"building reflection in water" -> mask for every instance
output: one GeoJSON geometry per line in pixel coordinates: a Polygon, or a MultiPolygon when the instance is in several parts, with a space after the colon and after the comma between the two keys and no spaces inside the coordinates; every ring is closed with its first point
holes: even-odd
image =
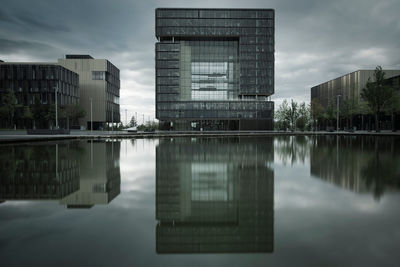
{"type": "Polygon", "coordinates": [[[394,189],[398,190],[400,187],[400,139],[396,137],[384,137],[364,136],[360,137],[350,136],[324,136],[313,139],[310,150],[310,166],[311,174],[326,181],[346,189],[356,192],[372,192],[375,198],[379,199],[384,194],[385,190],[394,189]]]}
{"type": "Polygon", "coordinates": [[[80,207],[91,207],[95,204],[107,204],[120,193],[120,177],[119,162],[120,142],[105,142],[99,143],[87,142],[64,141],[60,142],[35,143],[27,145],[0,146],[0,165],[2,172],[0,183],[0,202],[15,200],[58,200],[69,208],[80,207]]]}
{"type": "Polygon", "coordinates": [[[80,144],[87,153],[81,157],[80,164],[81,168],[80,173],[80,185],[78,190],[60,200],[60,204],[66,204],[68,208],[90,208],[96,204],[107,204],[120,194],[120,186],[121,182],[120,171],[120,142],[108,141],[95,141],[91,140],[86,143],[80,144]]]}
{"type": "Polygon", "coordinates": [[[0,161],[2,173],[0,181],[0,199],[5,200],[58,200],[78,190],[79,188],[79,170],[80,164],[78,158],[77,147],[76,143],[61,142],[56,144],[38,144],[7,146],[0,146],[0,153],[1,157],[0,161]]]}
{"type": "Polygon", "coordinates": [[[270,165],[273,161],[274,154],[272,138],[228,138],[224,139],[216,138],[192,139],[180,138],[178,139],[161,139],[159,144],[156,148],[156,218],[158,222],[156,229],[156,249],[158,253],[202,253],[225,252],[273,252],[273,230],[274,212],[273,207],[274,173],[270,165]]]}

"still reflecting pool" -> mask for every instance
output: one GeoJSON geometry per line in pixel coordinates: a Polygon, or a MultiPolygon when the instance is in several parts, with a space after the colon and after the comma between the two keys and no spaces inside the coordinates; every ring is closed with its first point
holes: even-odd
{"type": "Polygon", "coordinates": [[[0,258],[3,266],[37,265],[46,266],[127,266],[214,266],[299,266],[335,266],[339,265],[380,266],[396,266],[400,260],[397,251],[400,244],[400,137],[340,137],[332,136],[310,137],[293,137],[233,138],[184,138],[70,141],[9,145],[0,146],[0,258]]]}

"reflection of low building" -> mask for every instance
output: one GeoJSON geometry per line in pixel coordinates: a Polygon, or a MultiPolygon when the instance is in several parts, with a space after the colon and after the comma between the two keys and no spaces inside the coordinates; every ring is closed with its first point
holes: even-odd
{"type": "Polygon", "coordinates": [[[1,159],[0,160],[0,168],[2,171],[2,176],[0,180],[0,198],[2,201],[7,200],[53,200],[60,199],[78,190],[79,188],[79,162],[76,157],[75,152],[75,146],[64,143],[44,145],[43,144],[31,145],[4,146],[0,148],[1,159]]]}
{"type": "MultiPolygon", "coordinates": [[[[361,176],[361,166],[363,159],[362,151],[360,151],[354,147],[350,147],[347,142],[350,138],[347,137],[342,139],[337,136],[332,136],[328,137],[322,136],[324,137],[317,138],[317,142],[315,146],[311,147],[310,158],[310,168],[311,174],[328,182],[349,190],[356,192],[364,192],[368,190],[361,176]]],[[[354,139],[351,146],[358,146],[354,139]]]]}
{"type": "Polygon", "coordinates": [[[310,170],[312,175],[343,188],[356,192],[373,192],[375,197],[379,198],[387,187],[396,188],[400,188],[398,177],[400,177],[399,156],[396,152],[396,137],[383,137],[369,136],[355,137],[323,136],[316,138],[315,143],[311,148],[310,155],[310,170]]]}
{"type": "Polygon", "coordinates": [[[81,158],[80,185],[79,190],[71,194],[60,200],[60,204],[66,204],[68,208],[90,208],[96,204],[107,204],[120,194],[120,169],[119,165],[120,151],[120,142],[113,142],[89,141],[83,144],[84,148],[87,153],[81,158]]]}
{"type": "Polygon", "coordinates": [[[158,253],[194,253],[217,252],[273,252],[273,186],[274,174],[269,165],[273,158],[273,150],[272,139],[265,139],[259,140],[242,138],[244,139],[187,139],[161,140],[156,152],[156,217],[159,222],[156,229],[156,244],[158,253]]]}

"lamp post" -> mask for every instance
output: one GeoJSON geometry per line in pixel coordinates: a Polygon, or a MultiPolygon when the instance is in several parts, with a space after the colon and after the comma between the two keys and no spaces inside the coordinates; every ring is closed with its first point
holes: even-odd
{"type": "Polygon", "coordinates": [[[57,96],[58,86],[56,86],[55,89],[55,125],[57,130],[58,128],[58,110],[57,106],[58,106],[57,100],[57,96]]]}
{"type": "Polygon", "coordinates": [[[126,127],[127,125],[127,109],[125,109],[125,115],[126,127]]]}
{"type": "Polygon", "coordinates": [[[336,98],[337,96],[337,133],[339,130],[339,102],[341,95],[337,95],[336,98]]]}
{"type": "Polygon", "coordinates": [[[93,130],[93,125],[92,110],[92,97],[90,97],[90,104],[91,110],[90,108],[91,112],[91,134],[93,130]]]}
{"type": "Polygon", "coordinates": [[[113,131],[113,125],[114,127],[113,122],[114,124],[113,117],[113,102],[111,105],[112,110],[111,114],[112,124],[112,133],[113,131]]]}

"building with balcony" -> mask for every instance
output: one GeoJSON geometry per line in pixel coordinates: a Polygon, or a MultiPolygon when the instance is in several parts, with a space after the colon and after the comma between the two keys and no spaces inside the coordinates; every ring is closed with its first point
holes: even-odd
{"type": "Polygon", "coordinates": [[[181,9],[159,8],[155,10],[156,22],[156,36],[158,41],[155,46],[156,60],[156,117],[160,122],[161,128],[176,130],[265,130],[273,128],[273,117],[274,103],[269,100],[274,91],[274,9],[181,9]]]}

